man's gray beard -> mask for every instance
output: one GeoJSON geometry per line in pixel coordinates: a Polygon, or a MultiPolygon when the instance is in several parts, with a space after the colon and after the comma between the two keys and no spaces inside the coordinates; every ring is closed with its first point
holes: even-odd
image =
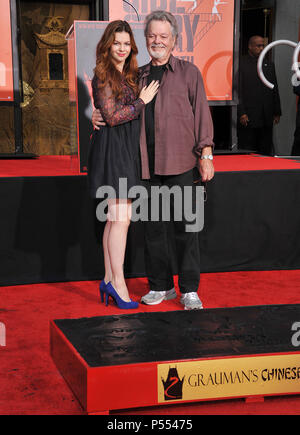
{"type": "Polygon", "coordinates": [[[165,49],[163,52],[159,53],[154,51],[150,48],[149,49],[149,53],[152,58],[159,59],[163,57],[164,57],[165,53],[165,49]]]}

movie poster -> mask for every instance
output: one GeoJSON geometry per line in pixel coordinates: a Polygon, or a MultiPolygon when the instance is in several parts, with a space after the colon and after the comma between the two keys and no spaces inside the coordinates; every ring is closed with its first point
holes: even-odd
{"type": "Polygon", "coordinates": [[[11,27],[10,0],[1,0],[0,11],[0,27],[1,31],[0,46],[0,101],[14,101],[13,76],[12,53],[11,27]]]}
{"type": "Polygon", "coordinates": [[[126,0],[114,0],[109,2],[109,20],[122,19],[127,21],[131,24],[136,23],[143,23],[145,16],[153,10],[165,10],[170,12],[176,17],[180,31],[177,47],[173,54],[177,57],[191,62],[198,66],[203,76],[208,100],[213,101],[225,101],[232,100],[232,79],[234,35],[234,0],[223,1],[219,0],[126,0]]]}

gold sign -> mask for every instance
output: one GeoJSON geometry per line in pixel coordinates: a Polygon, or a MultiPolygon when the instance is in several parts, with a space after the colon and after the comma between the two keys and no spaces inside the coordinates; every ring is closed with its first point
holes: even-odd
{"type": "Polygon", "coordinates": [[[263,395],[271,395],[295,393],[300,393],[300,353],[294,354],[227,358],[158,364],[158,403],[169,403],[181,401],[186,401],[263,395]]]}

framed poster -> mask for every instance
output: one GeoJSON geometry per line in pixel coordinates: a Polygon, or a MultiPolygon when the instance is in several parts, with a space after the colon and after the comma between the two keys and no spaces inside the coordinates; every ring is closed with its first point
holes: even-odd
{"type": "Polygon", "coordinates": [[[0,26],[1,30],[0,47],[0,101],[13,101],[14,99],[13,71],[12,53],[11,21],[10,0],[1,0],[0,11],[0,26]]]}
{"type": "Polygon", "coordinates": [[[234,100],[233,91],[233,69],[235,45],[235,0],[125,0],[114,0],[109,2],[109,20],[124,19],[132,25],[138,23],[143,24],[146,15],[155,10],[165,10],[170,12],[176,17],[179,29],[179,36],[177,46],[173,53],[177,57],[191,62],[198,66],[203,76],[208,101],[230,101],[234,100]]]}

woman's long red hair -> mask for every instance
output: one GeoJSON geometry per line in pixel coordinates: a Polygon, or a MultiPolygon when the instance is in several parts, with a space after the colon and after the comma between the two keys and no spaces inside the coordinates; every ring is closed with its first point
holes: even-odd
{"type": "Polygon", "coordinates": [[[94,70],[95,75],[99,78],[99,87],[105,87],[108,83],[112,90],[113,96],[118,99],[122,96],[121,78],[121,74],[112,62],[110,54],[110,49],[115,40],[115,32],[126,32],[130,35],[131,52],[125,62],[123,70],[123,74],[128,84],[132,87],[136,94],[138,93],[138,66],[136,57],[138,53],[138,51],[130,25],[125,21],[117,20],[108,24],[101,39],[98,44],[96,50],[96,66],[94,70]]]}

